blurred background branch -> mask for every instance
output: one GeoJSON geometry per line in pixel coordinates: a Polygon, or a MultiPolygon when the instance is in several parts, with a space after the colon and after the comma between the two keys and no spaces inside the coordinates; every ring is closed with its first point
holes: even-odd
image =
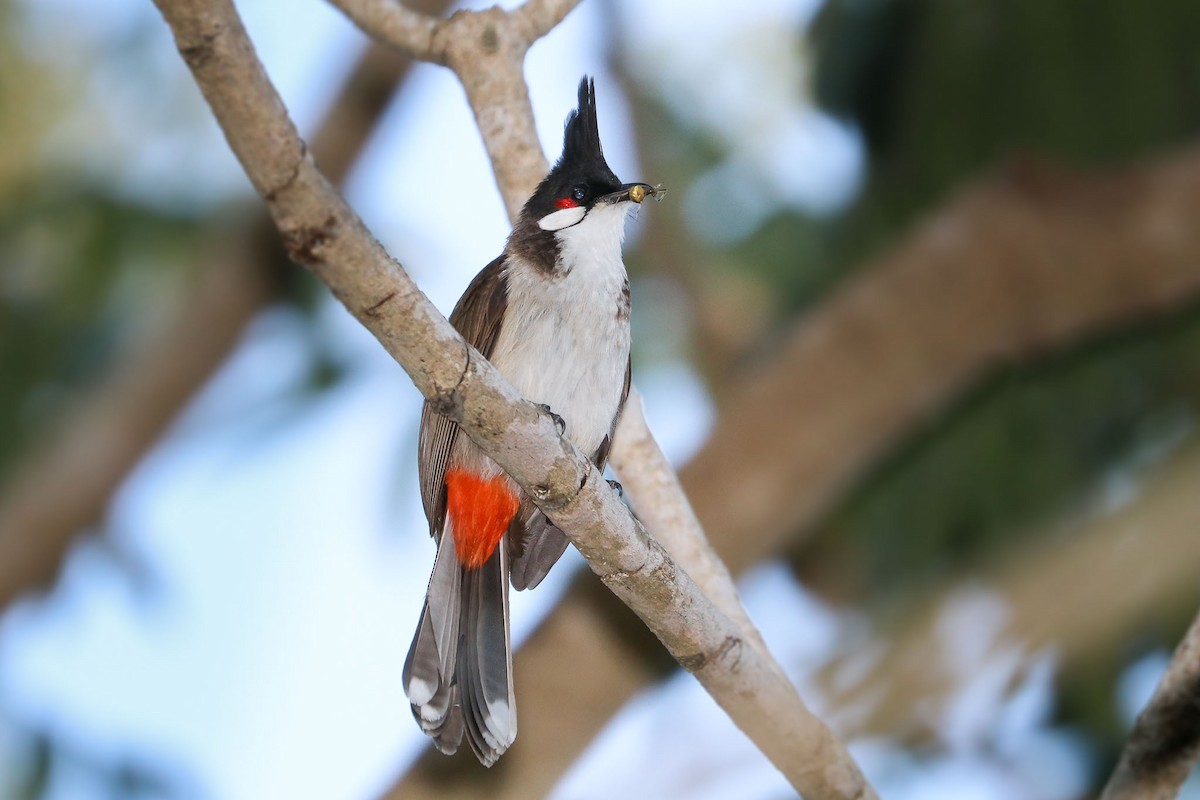
{"type": "MultiPolygon", "coordinates": [[[[279,295],[290,266],[279,242],[278,234],[265,213],[256,211],[230,235],[227,219],[214,220],[205,239],[205,253],[169,302],[176,310],[168,314],[153,313],[155,330],[131,344],[128,352],[115,355],[108,374],[55,423],[56,433],[14,468],[0,495],[0,608],[7,605],[23,592],[48,585],[74,538],[98,525],[115,489],[196,392],[229,355],[249,321],[279,295]]],[[[410,61],[380,46],[367,49],[313,138],[313,155],[335,182],[344,179],[388,101],[407,72],[410,61]]],[[[432,11],[443,10],[446,4],[432,0],[425,5],[432,11]]]]}

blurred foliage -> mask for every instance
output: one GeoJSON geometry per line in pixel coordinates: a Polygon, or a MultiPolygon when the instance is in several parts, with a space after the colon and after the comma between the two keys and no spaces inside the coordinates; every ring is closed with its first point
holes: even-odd
{"type": "MultiPolygon", "coordinates": [[[[1082,168],[1127,162],[1188,142],[1200,131],[1200,5],[1181,0],[1134,5],[1111,0],[1046,4],[1038,0],[829,0],[815,22],[815,101],[861,129],[869,152],[867,180],[854,204],[839,215],[821,219],[781,209],[742,242],[705,251],[680,242],[686,210],[666,203],[650,219],[673,248],[685,248],[679,279],[699,295],[715,286],[719,302],[728,302],[724,287],[740,281],[759,285],[760,306],[743,325],[761,331],[748,350],[760,349],[873,253],[902,236],[915,219],[935,208],[953,188],[977,178],[1014,153],[1034,151],[1043,159],[1082,168]]],[[[863,545],[865,582],[882,595],[946,569],[1077,501],[1169,429],[1182,430],[1200,409],[1200,321],[1194,313],[1147,328],[1111,334],[1079,351],[1029,366],[1011,366],[906,444],[831,518],[829,528],[863,545]]],[[[721,146],[710,134],[679,121],[656,98],[635,90],[649,172],[687,177],[701,174],[722,160],[721,146]]],[[[631,261],[656,263],[652,244],[631,261]]]]}
{"type": "MultiPolygon", "coordinates": [[[[853,263],[895,238],[951,191],[1015,152],[1030,151],[1067,165],[1098,166],[1145,157],[1195,138],[1200,128],[1200,5],[1182,0],[1135,4],[1109,0],[1050,3],[1031,0],[831,0],[813,30],[817,45],[816,96],[825,106],[861,126],[871,159],[869,179],[856,205],[835,224],[834,258],[853,263]]],[[[837,515],[833,527],[868,545],[867,582],[881,594],[951,566],[1078,500],[1170,425],[1180,426],[1200,412],[1200,321],[1194,316],[1107,338],[1076,353],[998,376],[888,463],[837,515]]]]}
{"type": "Polygon", "coordinates": [[[1113,0],[1072,0],[1050,3],[1033,0],[829,0],[813,29],[817,52],[815,91],[818,104],[860,126],[872,160],[868,186],[842,227],[841,247],[846,257],[856,260],[882,246],[954,187],[1015,151],[1033,151],[1067,165],[1094,166],[1135,158],[1193,139],[1200,127],[1200,6],[1187,0],[1161,0],[1136,4],[1113,0]]]}
{"type": "Polygon", "coordinates": [[[104,375],[118,346],[156,316],[155,304],[172,289],[198,231],[198,221],[125,200],[102,189],[74,179],[32,185],[10,202],[0,204],[0,252],[4,252],[5,266],[0,282],[0,375],[0,477],[17,455],[39,436],[81,389],[104,375]]]}
{"type": "MultiPolygon", "coordinates": [[[[656,207],[650,223],[682,263],[677,280],[693,294],[698,342],[695,358],[719,399],[725,381],[736,380],[738,361],[766,352],[800,314],[936,206],[956,187],[978,178],[1014,154],[1034,152],[1041,159],[1085,170],[1145,158],[1196,138],[1200,125],[1200,5],[1184,0],[1131,4],[1111,0],[1046,3],[1039,0],[828,0],[813,25],[815,102],[861,129],[870,159],[863,189],[851,207],[833,217],[817,218],[782,209],[739,243],[703,251],[686,243],[683,203],[656,207]],[[710,364],[721,337],[705,339],[703,327],[736,297],[754,297],[758,304],[739,311],[742,327],[756,332],[733,343],[743,349],[723,363],[710,364]]],[[[1195,354],[1200,343],[1200,324],[1193,315],[1149,328],[1112,334],[1074,353],[992,377],[944,418],[917,434],[846,501],[826,527],[862,551],[861,580],[880,600],[962,564],[1087,496],[1170,426],[1180,428],[1200,411],[1200,382],[1195,354]]],[[[657,98],[635,90],[648,172],[690,179],[717,165],[725,155],[712,135],[676,119],[657,98]]],[[[635,267],[670,260],[655,255],[653,243],[630,259],[635,267]]]]}
{"type": "Polygon", "coordinates": [[[12,5],[0,2],[0,140],[4,146],[0,148],[0,203],[16,196],[35,180],[40,163],[36,156],[44,135],[57,118],[69,98],[60,78],[28,59],[14,23],[16,12],[12,5]]]}
{"type": "MultiPolygon", "coordinates": [[[[773,303],[763,310],[780,326],[823,296],[837,281],[886,246],[957,187],[1016,154],[1035,152],[1046,160],[1082,168],[1126,162],[1193,139],[1200,126],[1200,5],[1183,0],[1136,4],[1110,0],[1046,3],[1034,0],[828,0],[813,26],[813,102],[862,131],[869,160],[865,186],[849,210],[825,219],[780,207],[754,234],[740,242],[701,255],[688,269],[735,274],[767,284],[773,303]]],[[[638,116],[642,129],[641,149],[652,173],[677,177],[683,184],[722,161],[725,152],[711,133],[687,124],[664,109],[661,99],[641,95],[638,116]]],[[[670,203],[655,209],[655,217],[685,214],[670,203]]]]}
{"type": "MultiPolygon", "coordinates": [[[[0,173],[0,388],[0,482],[32,444],[47,435],[84,390],[102,381],[115,365],[115,358],[162,323],[186,297],[183,288],[203,266],[196,255],[214,250],[204,245],[244,235],[262,254],[261,262],[272,279],[278,279],[282,298],[305,312],[312,312],[323,293],[313,276],[290,265],[279,246],[277,233],[261,221],[251,234],[247,223],[258,218],[258,209],[183,200],[175,202],[115,184],[121,167],[98,166],[63,149],[84,131],[93,160],[119,158],[132,144],[121,138],[137,135],[121,128],[93,98],[99,86],[87,80],[88,60],[77,55],[55,61],[27,46],[22,7],[0,3],[0,173]]],[[[173,88],[163,76],[145,70],[155,29],[132,26],[115,57],[130,78],[146,79],[145,94],[164,116],[171,117],[173,88]]],[[[314,367],[302,394],[331,386],[342,377],[343,368],[314,336],[314,367]]],[[[171,123],[186,131],[187,118],[171,123]]]]}
{"type": "Polygon", "coordinates": [[[162,276],[184,251],[191,221],[117,197],[110,189],[48,164],[41,150],[72,99],[71,79],[26,53],[13,6],[0,5],[0,142],[0,251],[3,261],[0,271],[0,414],[0,478],[78,387],[102,375],[114,346],[131,327],[128,301],[144,293],[151,304],[162,276]]]}
{"type": "Polygon", "coordinates": [[[1037,525],[1068,507],[1116,502],[1140,480],[1142,471],[1172,451],[1194,428],[1200,401],[1200,313],[1192,312],[1170,321],[1109,335],[1079,350],[999,374],[889,458],[827,524],[827,531],[859,549],[862,572],[855,580],[882,604],[903,592],[959,575],[964,565],[984,562],[1037,525]]]}

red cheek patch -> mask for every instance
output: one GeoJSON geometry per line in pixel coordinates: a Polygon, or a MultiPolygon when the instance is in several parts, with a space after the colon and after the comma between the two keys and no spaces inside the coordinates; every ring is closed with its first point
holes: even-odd
{"type": "Polygon", "coordinates": [[[579,204],[571,198],[567,197],[557,198],[554,204],[557,209],[566,209],[576,207],[578,207],[579,204]]]}

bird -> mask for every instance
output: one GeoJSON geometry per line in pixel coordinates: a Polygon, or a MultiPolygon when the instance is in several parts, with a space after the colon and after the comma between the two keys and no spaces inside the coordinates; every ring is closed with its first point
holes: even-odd
{"type": "MultiPolygon", "coordinates": [[[[561,156],[524,205],[500,255],[475,276],[449,316],[450,323],[523,395],[552,416],[559,431],[603,471],[631,384],[630,287],[621,252],[628,211],[648,197],[661,197],[662,187],[620,181],[604,159],[598,130],[594,80],[586,76],[579,83],[577,107],[566,118],[561,156]]],[[[437,551],[418,625],[401,676],[416,721],[442,753],[455,754],[465,736],[478,761],[489,767],[513,744],[517,731],[509,611],[509,585],[518,590],[535,588],[565,551],[569,540],[504,471],[427,401],[422,412],[418,442],[418,473],[423,506],[437,551]]]]}

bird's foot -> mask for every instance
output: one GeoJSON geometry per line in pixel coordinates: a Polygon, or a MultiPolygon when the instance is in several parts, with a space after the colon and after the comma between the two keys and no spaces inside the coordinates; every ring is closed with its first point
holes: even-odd
{"type": "Polygon", "coordinates": [[[547,404],[538,403],[534,405],[541,411],[546,414],[551,418],[555,425],[557,432],[561,437],[565,432],[566,426],[565,422],[561,416],[552,411],[551,407],[547,404]]]}
{"type": "Polygon", "coordinates": [[[624,494],[623,487],[621,483],[615,480],[606,479],[608,484],[618,495],[618,496],[623,498],[624,494]]]}

